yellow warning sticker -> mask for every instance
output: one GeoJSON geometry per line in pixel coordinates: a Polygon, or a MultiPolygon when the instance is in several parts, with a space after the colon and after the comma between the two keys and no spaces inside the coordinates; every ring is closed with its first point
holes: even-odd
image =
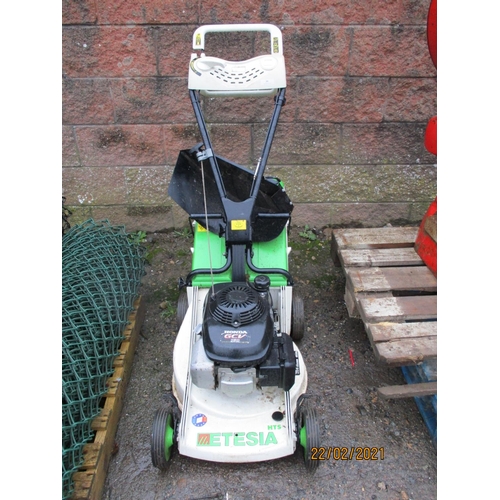
{"type": "Polygon", "coordinates": [[[242,230],[246,230],[247,228],[246,220],[231,220],[231,230],[235,231],[242,230]]]}
{"type": "Polygon", "coordinates": [[[199,33],[197,33],[195,41],[195,45],[197,46],[201,46],[201,34],[199,33]]]}
{"type": "Polygon", "coordinates": [[[197,232],[205,232],[207,231],[204,227],[199,224],[197,226],[197,232]]]}

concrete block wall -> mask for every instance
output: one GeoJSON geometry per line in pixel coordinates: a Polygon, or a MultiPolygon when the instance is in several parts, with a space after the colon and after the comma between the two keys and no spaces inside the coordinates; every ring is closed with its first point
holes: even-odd
{"type": "MultiPolygon", "coordinates": [[[[157,231],[187,225],[187,216],[166,194],[178,152],[201,141],[188,94],[187,77],[193,31],[200,25],[216,23],[271,23],[281,27],[287,68],[287,102],[283,109],[268,164],[268,172],[282,179],[295,206],[292,216],[293,224],[316,226],[376,226],[418,223],[436,194],[436,158],[425,150],[423,140],[427,120],[436,113],[436,72],[427,49],[426,24],[430,0],[387,0],[379,3],[366,0],[239,0],[63,0],[62,56],[63,150],[62,188],[73,224],[91,217],[125,225],[128,230],[157,231]]],[[[248,167],[256,165],[273,106],[272,99],[204,99],[203,107],[216,153],[248,167]]]]}

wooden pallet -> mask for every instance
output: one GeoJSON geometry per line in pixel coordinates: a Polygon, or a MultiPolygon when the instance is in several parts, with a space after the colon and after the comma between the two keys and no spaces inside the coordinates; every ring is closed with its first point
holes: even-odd
{"type": "MultiPolygon", "coordinates": [[[[402,367],[437,359],[437,280],[415,251],[414,246],[418,228],[411,227],[389,228],[339,229],[333,231],[332,244],[332,255],[335,265],[342,266],[346,277],[345,302],[350,316],[360,318],[363,322],[377,361],[392,367],[402,367]]],[[[379,389],[381,397],[413,397],[436,394],[437,390],[437,378],[429,383],[379,389]]]]}
{"type": "Polygon", "coordinates": [[[92,421],[92,429],[96,431],[94,442],[85,445],[83,449],[84,463],[73,475],[74,489],[72,500],[97,500],[101,498],[108,467],[115,445],[115,435],[123,404],[126,388],[131,375],[133,357],[145,314],[145,305],[139,296],[134,303],[134,309],[129,317],[129,323],[124,331],[124,339],[120,348],[120,353],[114,361],[114,372],[107,382],[109,389],[104,398],[104,406],[99,416],[92,421]]]}

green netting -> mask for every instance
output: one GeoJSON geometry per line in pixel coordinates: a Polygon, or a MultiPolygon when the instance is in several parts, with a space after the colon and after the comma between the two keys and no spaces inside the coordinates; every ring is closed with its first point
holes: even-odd
{"type": "Polygon", "coordinates": [[[113,365],[123,338],[123,332],[134,304],[144,271],[144,248],[134,242],[122,226],[113,226],[107,221],[88,221],[73,227],[63,235],[62,244],[62,487],[63,499],[69,498],[73,490],[72,475],[83,462],[83,446],[94,438],[94,433],[91,428],[91,422],[100,413],[103,396],[107,393],[106,381],[113,374],[113,365]]]}

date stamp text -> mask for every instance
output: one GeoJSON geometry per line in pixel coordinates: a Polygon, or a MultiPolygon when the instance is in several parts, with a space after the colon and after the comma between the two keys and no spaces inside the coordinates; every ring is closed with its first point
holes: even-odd
{"type": "Polygon", "coordinates": [[[365,461],[384,460],[385,456],[385,452],[384,447],[311,447],[311,460],[355,460],[359,461],[363,460],[365,461]]]}

